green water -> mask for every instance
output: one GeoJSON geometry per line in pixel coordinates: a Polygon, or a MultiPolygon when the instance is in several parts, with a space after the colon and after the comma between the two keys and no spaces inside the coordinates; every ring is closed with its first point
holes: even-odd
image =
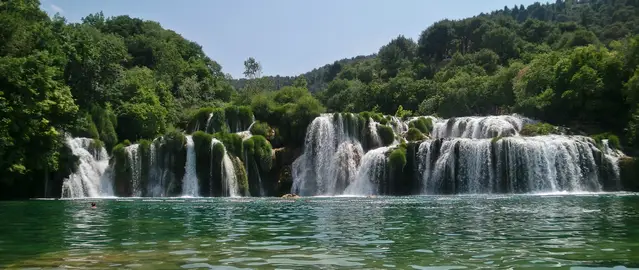
{"type": "Polygon", "coordinates": [[[87,200],[0,202],[0,268],[16,269],[24,268],[133,269],[354,269],[444,269],[565,268],[611,268],[616,266],[639,267],[639,196],[631,194],[601,194],[597,195],[526,196],[383,197],[377,198],[306,198],[298,200],[270,199],[178,199],[149,200],[145,199],[121,199],[99,200],[97,209],[91,209],[87,200]]]}

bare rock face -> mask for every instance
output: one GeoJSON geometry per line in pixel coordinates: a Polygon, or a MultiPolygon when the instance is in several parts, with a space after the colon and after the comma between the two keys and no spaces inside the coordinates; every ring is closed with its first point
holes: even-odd
{"type": "Polygon", "coordinates": [[[283,198],[300,198],[300,196],[295,194],[286,194],[281,197],[283,198]]]}

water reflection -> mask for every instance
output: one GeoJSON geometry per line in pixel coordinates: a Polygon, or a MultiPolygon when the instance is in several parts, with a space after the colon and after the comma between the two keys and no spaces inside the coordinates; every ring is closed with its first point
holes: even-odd
{"type": "Polygon", "coordinates": [[[389,198],[305,198],[298,200],[264,199],[207,199],[125,200],[115,199],[99,201],[97,209],[91,209],[85,200],[11,202],[1,203],[0,214],[6,221],[0,224],[0,268],[94,268],[187,269],[214,268],[244,269],[275,268],[378,268],[452,269],[449,267],[484,268],[612,267],[617,266],[637,267],[639,263],[639,201],[634,194],[587,194],[583,195],[537,196],[432,196],[389,198]]]}

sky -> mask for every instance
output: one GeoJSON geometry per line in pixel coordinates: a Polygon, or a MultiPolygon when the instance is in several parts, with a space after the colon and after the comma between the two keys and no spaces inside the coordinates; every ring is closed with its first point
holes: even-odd
{"type": "Polygon", "coordinates": [[[417,41],[420,33],[435,22],[444,19],[460,19],[503,8],[521,4],[526,6],[537,1],[531,0],[321,0],[136,0],[41,0],[41,8],[51,15],[59,13],[70,22],[79,22],[85,15],[102,11],[106,17],[122,15],[157,21],[165,28],[173,30],[184,37],[201,45],[206,54],[221,65],[225,73],[229,73],[235,78],[244,77],[243,61],[253,56],[262,66],[262,75],[295,76],[344,58],[375,53],[384,45],[401,34],[417,41]]]}

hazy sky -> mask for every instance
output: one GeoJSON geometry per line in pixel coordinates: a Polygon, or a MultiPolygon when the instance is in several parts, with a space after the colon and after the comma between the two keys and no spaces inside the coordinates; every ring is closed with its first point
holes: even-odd
{"type": "Polygon", "coordinates": [[[42,8],[52,15],[59,12],[71,22],[77,22],[88,14],[103,11],[105,16],[126,15],[159,22],[165,28],[172,29],[186,38],[200,44],[207,55],[222,65],[224,73],[230,73],[235,78],[243,77],[243,61],[251,55],[263,65],[263,75],[297,75],[340,59],[375,53],[381,47],[400,34],[417,40],[419,34],[431,24],[444,18],[459,19],[517,4],[529,5],[537,1],[528,0],[318,0],[144,0],[41,0],[42,8]]]}

